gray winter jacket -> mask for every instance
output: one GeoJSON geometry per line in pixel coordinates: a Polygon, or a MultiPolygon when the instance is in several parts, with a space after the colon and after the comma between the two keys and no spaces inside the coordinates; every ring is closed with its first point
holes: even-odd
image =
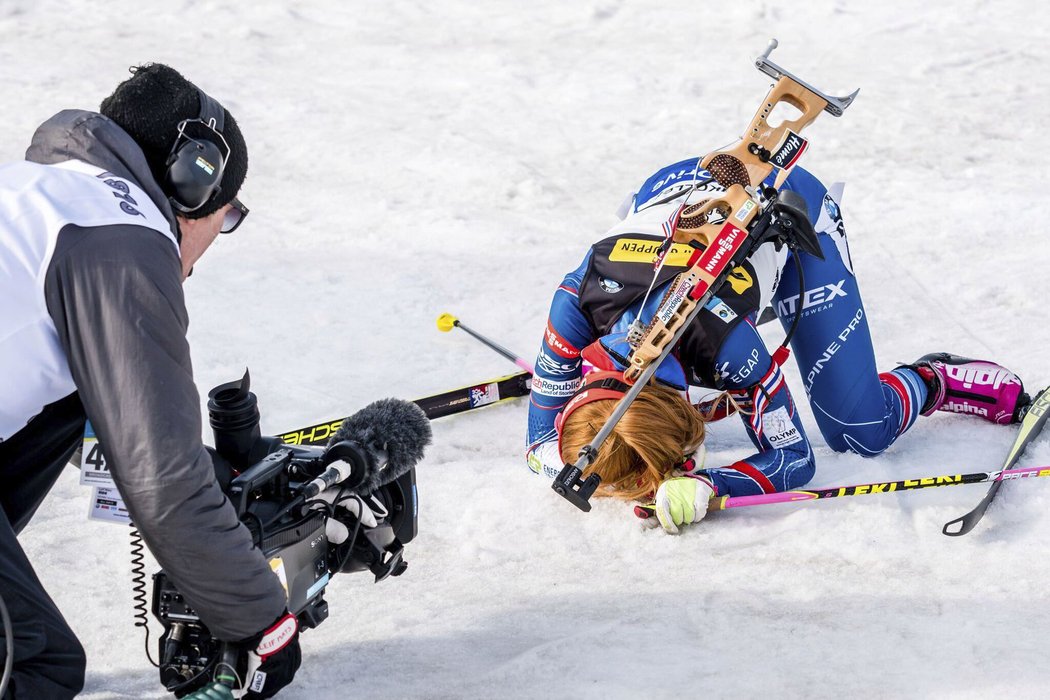
{"type": "MultiPolygon", "coordinates": [[[[216,637],[231,641],[246,638],[272,623],[286,607],[284,590],[216,482],[210,457],[203,445],[199,397],[194,383],[186,334],[188,319],[183,296],[180,260],[170,240],[153,229],[131,223],[87,228],[67,224],[62,228],[45,278],[44,295],[84,409],[104,449],[113,476],[134,521],[154,555],[216,637]]],[[[63,111],[43,124],[35,134],[25,159],[46,165],[79,159],[139,185],[168,220],[177,236],[177,223],[137,144],[111,120],[91,112],[63,111]]]]}

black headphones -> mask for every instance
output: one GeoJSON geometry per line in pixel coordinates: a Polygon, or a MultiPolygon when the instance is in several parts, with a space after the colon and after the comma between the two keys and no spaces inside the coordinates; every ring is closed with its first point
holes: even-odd
{"type": "Polygon", "coordinates": [[[178,212],[186,214],[199,210],[215,197],[219,192],[225,165],[231,151],[222,133],[224,125],[224,109],[219,103],[198,88],[200,103],[199,118],[182,120],[178,126],[178,134],[166,161],[164,188],[174,209],[178,212]]]}

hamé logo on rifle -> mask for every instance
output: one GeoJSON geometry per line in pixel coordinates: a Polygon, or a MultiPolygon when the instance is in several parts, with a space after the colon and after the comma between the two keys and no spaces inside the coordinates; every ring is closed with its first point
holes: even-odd
{"type": "Polygon", "coordinates": [[[777,167],[782,169],[791,167],[806,148],[808,141],[793,131],[788,130],[783,142],[773,155],[770,158],[770,162],[777,167]]]}

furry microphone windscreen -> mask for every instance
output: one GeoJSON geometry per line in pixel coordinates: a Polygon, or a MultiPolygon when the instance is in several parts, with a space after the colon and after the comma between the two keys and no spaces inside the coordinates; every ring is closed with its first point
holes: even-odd
{"type": "Polygon", "coordinates": [[[431,441],[432,433],[429,421],[422,409],[413,403],[399,399],[388,398],[375,401],[346,419],[330,440],[329,445],[344,440],[351,441],[363,449],[368,459],[368,473],[364,481],[353,491],[361,495],[372,493],[381,486],[399,477],[413,467],[424,456],[424,449],[431,441]]]}

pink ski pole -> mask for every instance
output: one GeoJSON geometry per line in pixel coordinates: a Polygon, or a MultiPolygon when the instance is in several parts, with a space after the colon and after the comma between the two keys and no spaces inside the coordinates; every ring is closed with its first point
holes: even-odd
{"type": "MultiPolygon", "coordinates": [[[[795,490],[747,496],[722,496],[712,498],[709,503],[708,512],[738,508],[785,503],[796,503],[833,498],[895,492],[937,487],[1050,476],[1050,466],[1035,467],[916,478],[866,484],[807,490],[795,490]]],[[[648,504],[634,506],[635,515],[644,519],[655,516],[655,505],[648,504]]]]}

